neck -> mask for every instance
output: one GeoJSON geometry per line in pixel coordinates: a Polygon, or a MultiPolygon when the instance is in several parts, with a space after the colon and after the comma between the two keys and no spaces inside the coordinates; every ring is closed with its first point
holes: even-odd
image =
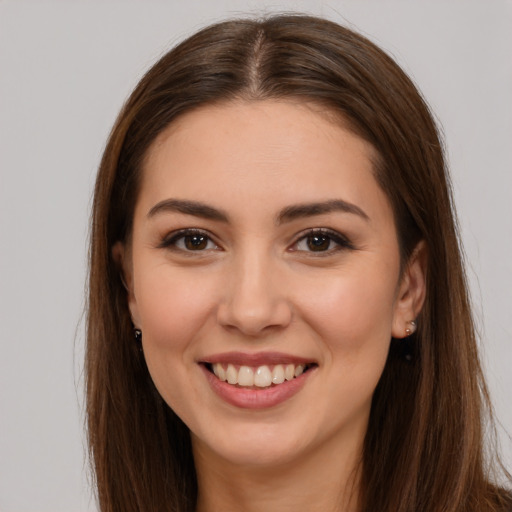
{"type": "Polygon", "coordinates": [[[260,512],[264,510],[268,512],[295,512],[299,510],[308,510],[308,512],[357,512],[361,470],[360,462],[362,443],[335,450],[329,444],[324,448],[302,456],[297,460],[271,467],[255,465],[249,466],[241,466],[225,460],[195,440],[194,445],[194,454],[198,483],[198,499],[197,512],[215,512],[221,510],[225,512],[260,512]]]}

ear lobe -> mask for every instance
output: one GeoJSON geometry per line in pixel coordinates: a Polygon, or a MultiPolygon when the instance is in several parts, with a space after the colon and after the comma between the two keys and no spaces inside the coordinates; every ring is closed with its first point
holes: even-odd
{"type": "Polygon", "coordinates": [[[119,273],[119,277],[126,291],[128,300],[128,304],[132,321],[135,327],[139,327],[140,325],[138,309],[134,292],[133,277],[133,269],[131,256],[130,252],[121,241],[116,242],[112,248],[112,255],[113,259],[117,265],[119,273]]]}
{"type": "Polygon", "coordinates": [[[403,338],[408,336],[415,327],[413,324],[421,310],[425,300],[426,293],[427,251],[427,247],[425,241],[420,241],[414,250],[404,271],[398,292],[395,307],[392,329],[392,336],[395,338],[403,338]]]}

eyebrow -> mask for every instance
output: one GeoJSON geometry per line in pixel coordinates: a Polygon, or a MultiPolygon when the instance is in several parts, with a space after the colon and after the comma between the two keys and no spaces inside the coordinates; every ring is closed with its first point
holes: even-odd
{"type": "MultiPolygon", "coordinates": [[[[310,217],[335,212],[342,212],[356,215],[367,221],[370,220],[368,215],[358,206],[340,199],[335,199],[326,201],[291,205],[282,209],[276,217],[276,224],[278,225],[302,218],[310,217]]],[[[229,216],[223,211],[213,207],[197,201],[174,199],[167,199],[161,201],[151,208],[147,215],[148,219],[160,213],[175,212],[211,220],[219,221],[229,223],[229,216]]]]}
{"type": "Polygon", "coordinates": [[[276,222],[278,225],[286,222],[290,222],[297,219],[336,212],[342,212],[356,215],[367,221],[370,220],[369,216],[359,207],[356,205],[340,199],[334,199],[321,202],[307,203],[289,206],[285,208],[278,214],[276,222]]]}
{"type": "Polygon", "coordinates": [[[188,200],[171,199],[167,199],[158,203],[150,209],[147,215],[148,219],[160,213],[169,212],[176,212],[212,220],[226,222],[230,221],[228,215],[224,212],[200,202],[188,200]]]}

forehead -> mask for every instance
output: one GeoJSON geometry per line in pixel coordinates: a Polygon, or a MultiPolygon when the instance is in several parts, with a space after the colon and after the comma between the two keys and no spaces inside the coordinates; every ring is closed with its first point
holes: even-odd
{"type": "Polygon", "coordinates": [[[143,171],[141,200],[149,198],[154,204],[167,196],[199,200],[223,206],[237,203],[260,210],[263,205],[281,207],[287,204],[339,197],[364,205],[371,210],[390,206],[374,177],[374,150],[370,145],[316,105],[289,101],[266,100],[262,101],[227,103],[199,108],[180,117],[159,136],[148,152],[143,171]]]}

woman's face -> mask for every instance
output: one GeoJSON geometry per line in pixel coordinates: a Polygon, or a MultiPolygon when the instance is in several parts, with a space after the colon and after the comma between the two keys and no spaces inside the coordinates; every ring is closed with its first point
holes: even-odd
{"type": "Polygon", "coordinates": [[[400,338],[417,311],[418,272],[408,270],[400,280],[399,251],[392,208],[373,176],[371,146],[309,105],[290,102],[264,101],[204,107],[180,117],[153,145],[146,160],[134,218],[131,247],[117,249],[124,266],[133,324],[142,330],[144,355],[153,381],[166,402],[190,428],[196,454],[238,464],[281,465],[325,451],[360,448],[366,430],[372,395],[382,373],[392,335],[400,338]]]}

